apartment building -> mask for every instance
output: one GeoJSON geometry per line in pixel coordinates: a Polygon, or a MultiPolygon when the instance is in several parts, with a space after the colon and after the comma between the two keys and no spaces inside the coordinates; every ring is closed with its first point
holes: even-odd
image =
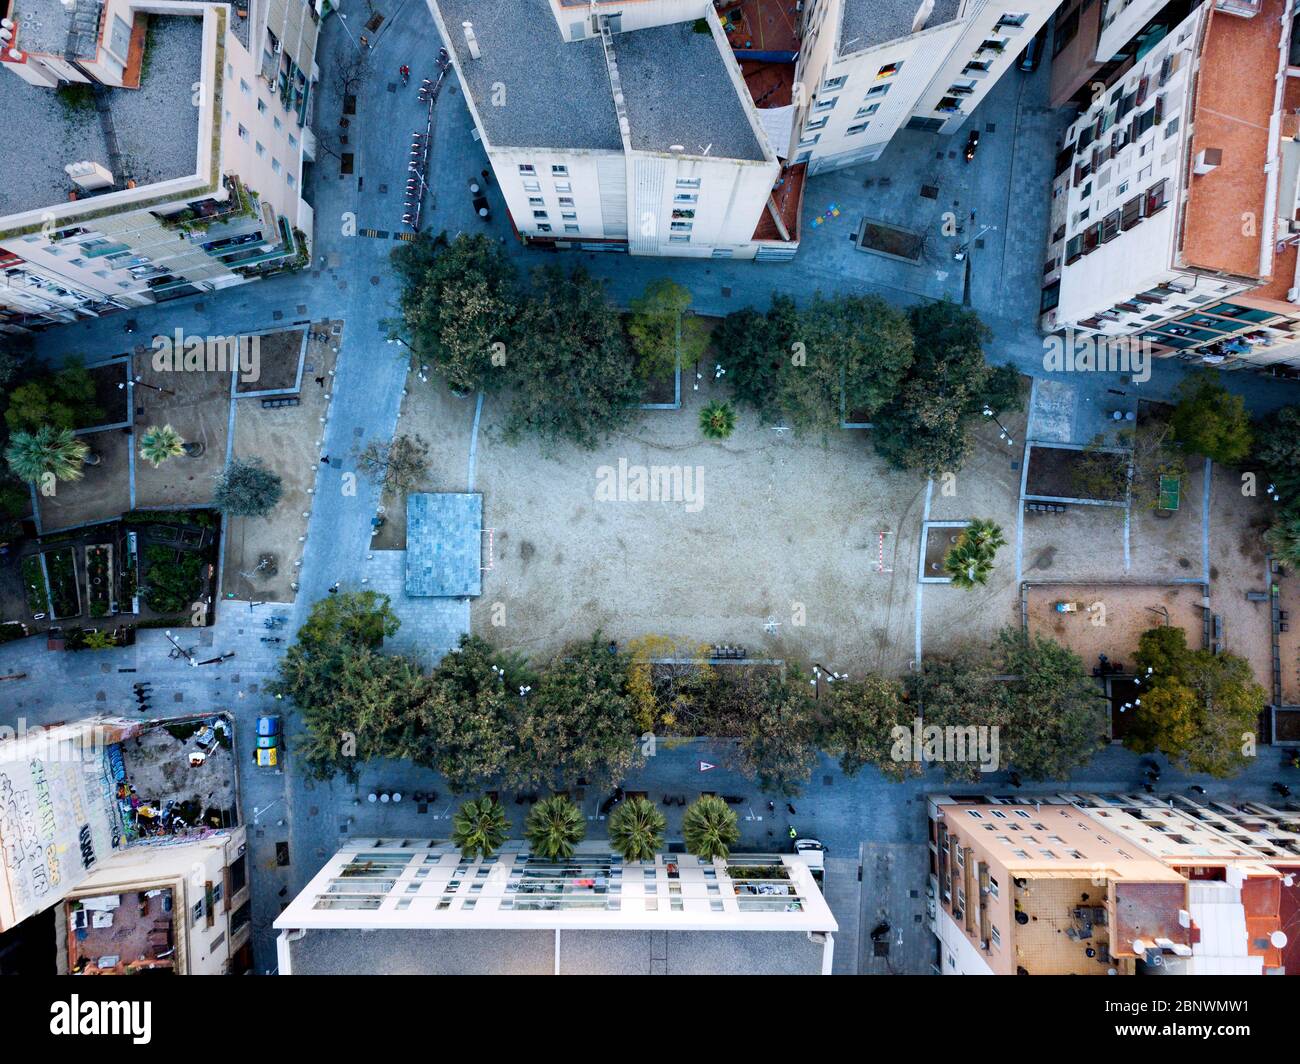
{"type": "Polygon", "coordinates": [[[806,861],[797,855],[732,855],[726,860],[705,861],[687,854],[659,854],[652,861],[627,863],[598,841],[584,842],[569,861],[544,861],[513,842],[492,858],[463,858],[455,847],[428,839],[353,839],[336,854],[277,918],[279,974],[831,974],[837,924],[806,861]]]}
{"type": "Polygon", "coordinates": [[[790,157],[794,163],[806,163],[811,174],[877,159],[902,127],[945,135],[955,133],[1048,19],[1059,0],[1022,0],[1004,7],[988,0],[810,0],[803,12],[803,43],[795,79],[803,88],[794,125],[790,157]]]}
{"type": "Polygon", "coordinates": [[[1060,794],[1029,802],[1019,797],[934,795],[929,799],[931,926],[937,941],[937,968],[944,974],[1283,974],[1300,962],[1290,929],[1300,904],[1300,824],[1292,814],[1257,805],[1202,804],[1183,798],[1157,804],[1145,795],[1060,794]]]}
{"type": "Polygon", "coordinates": [[[1300,69],[1289,66],[1292,17],[1285,0],[1261,0],[1257,5],[1231,0],[1207,0],[1130,64],[1069,127],[1056,167],[1041,306],[1044,332],[1067,330],[1095,338],[1128,337],[1142,341],[1156,357],[1178,357],[1226,369],[1262,368],[1290,376],[1300,369],[1300,312],[1296,274],[1300,126],[1283,110],[1300,101],[1300,69]]]}
{"type": "Polygon", "coordinates": [[[11,143],[23,145],[0,161],[0,329],[32,329],[239,284],[307,258],[313,218],[301,188],[304,163],[315,155],[308,122],[318,21],[315,0],[253,0],[229,3],[176,0],[0,0],[0,103],[9,119],[11,143]]]}
{"type": "Polygon", "coordinates": [[[448,46],[479,135],[520,239],[541,246],[638,254],[726,258],[791,258],[797,248],[797,202],[792,217],[772,200],[783,181],[783,169],[711,3],[703,0],[429,0],[431,12],[448,46]]]}

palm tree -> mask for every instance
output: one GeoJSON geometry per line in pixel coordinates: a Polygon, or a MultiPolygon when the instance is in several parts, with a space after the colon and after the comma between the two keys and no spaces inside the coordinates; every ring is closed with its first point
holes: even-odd
{"type": "Polygon", "coordinates": [[[141,439],[140,452],[141,457],[148,461],[156,468],[166,461],[186,452],[186,442],[172,426],[169,424],[162,427],[153,426],[146,430],[141,439]]]}
{"type": "Polygon", "coordinates": [[[707,439],[720,440],[730,437],[736,427],[737,415],[729,403],[713,400],[701,409],[699,420],[701,432],[707,439]]]}
{"type": "Polygon", "coordinates": [[[5,457],[15,475],[26,481],[37,482],[50,473],[58,480],[75,481],[83,477],[83,463],[90,450],[87,444],[76,437],[71,429],[59,429],[52,426],[43,426],[34,433],[20,431],[13,434],[5,457]]]}
{"type": "Polygon", "coordinates": [[[1274,525],[1265,532],[1264,537],[1266,544],[1277,560],[1288,566],[1300,566],[1300,509],[1284,511],[1276,518],[1274,525]]]}
{"type": "Polygon", "coordinates": [[[683,835],[688,852],[705,860],[728,857],[731,846],[740,839],[736,813],[717,795],[703,795],[686,810],[683,822],[683,835]]]}
{"type": "Polygon", "coordinates": [[[944,569],[950,575],[953,586],[967,589],[986,584],[992,572],[996,551],[1006,544],[1001,528],[993,522],[985,519],[974,519],[962,532],[944,558],[944,569]]]}
{"type": "Polygon", "coordinates": [[[585,822],[581,812],[571,800],[562,795],[554,795],[541,801],[529,812],[526,823],[525,833],[534,852],[547,860],[566,860],[572,856],[576,845],[585,837],[585,822]]]}
{"type": "Polygon", "coordinates": [[[609,819],[609,837],[612,847],[621,854],[626,862],[651,860],[662,846],[666,819],[662,812],[646,798],[636,797],[625,801],[614,810],[609,819]]]}
{"type": "Polygon", "coordinates": [[[453,817],[452,840],[465,858],[472,858],[476,856],[491,857],[506,840],[508,833],[504,809],[489,796],[476,800],[472,799],[464,803],[453,817]]]}

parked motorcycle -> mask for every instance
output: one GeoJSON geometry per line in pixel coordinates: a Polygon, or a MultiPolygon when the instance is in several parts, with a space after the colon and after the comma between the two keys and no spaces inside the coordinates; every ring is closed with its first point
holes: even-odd
{"type": "Polygon", "coordinates": [[[964,151],[964,159],[968,162],[974,158],[980,139],[979,131],[972,130],[969,135],[964,151]]]}

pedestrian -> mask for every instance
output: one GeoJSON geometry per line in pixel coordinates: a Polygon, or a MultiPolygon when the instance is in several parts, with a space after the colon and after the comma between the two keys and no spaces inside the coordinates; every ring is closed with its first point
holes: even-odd
{"type": "Polygon", "coordinates": [[[359,36],[359,42],[361,47],[369,49],[369,43],[368,36],[363,34],[359,36]]]}
{"type": "Polygon", "coordinates": [[[1205,788],[1200,785],[1192,785],[1188,788],[1193,792],[1203,796],[1207,793],[1205,788]]]}
{"type": "Polygon", "coordinates": [[[1142,785],[1143,789],[1148,793],[1154,793],[1154,787],[1150,782],[1144,781],[1142,785]]]}
{"type": "Polygon", "coordinates": [[[327,454],[322,456],[320,460],[321,464],[329,465],[330,459],[327,454]]]}
{"type": "Polygon", "coordinates": [[[796,815],[796,810],[792,803],[787,803],[787,810],[790,815],[796,815]]]}
{"type": "Polygon", "coordinates": [[[1291,790],[1288,785],[1281,783],[1274,783],[1273,787],[1281,797],[1285,798],[1291,796],[1291,790]]]}
{"type": "Polygon", "coordinates": [[[481,176],[483,180],[485,186],[490,185],[491,181],[490,171],[486,169],[481,171],[481,176]]]}
{"type": "Polygon", "coordinates": [[[325,376],[318,376],[314,379],[319,386],[324,387],[325,383],[325,376]]]}
{"type": "Polygon", "coordinates": [[[1021,779],[1018,773],[1013,771],[1009,773],[1009,780],[1012,786],[1018,788],[1021,786],[1021,779]]]}
{"type": "Polygon", "coordinates": [[[792,825],[789,830],[789,836],[791,839],[795,839],[799,836],[794,826],[792,825]]]}
{"type": "Polygon", "coordinates": [[[328,590],[330,594],[336,594],[339,589],[339,585],[337,582],[331,586],[330,586],[328,590]]]}

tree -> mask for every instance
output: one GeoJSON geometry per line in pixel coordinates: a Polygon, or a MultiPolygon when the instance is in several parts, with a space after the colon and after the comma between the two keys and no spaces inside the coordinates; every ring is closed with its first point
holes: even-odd
{"type": "MultiPolygon", "coordinates": [[[[922,671],[910,674],[905,680],[910,700],[917,705],[926,730],[937,729],[938,735],[975,737],[975,742],[964,741],[964,748],[945,742],[941,755],[945,778],[951,782],[978,782],[987,763],[981,761],[981,754],[992,754],[992,740],[996,736],[1000,749],[1002,736],[1009,733],[1012,717],[1012,700],[1007,684],[1000,679],[994,662],[985,647],[963,646],[942,658],[927,658],[922,671]],[[979,750],[981,735],[985,741],[985,750],[979,750]]],[[[903,743],[913,762],[919,769],[931,755],[903,743]]]]}
{"type": "Polygon", "coordinates": [[[1118,445],[1128,451],[1127,455],[1117,452],[1106,443],[1105,436],[1096,436],[1085,448],[1072,473],[1075,490],[1084,498],[1119,501],[1129,498],[1136,507],[1154,509],[1160,505],[1160,482],[1163,477],[1186,477],[1186,464],[1182,452],[1173,445],[1173,426],[1168,420],[1144,414],[1135,429],[1121,430],[1117,435],[1118,445]]]}
{"type": "Polygon", "coordinates": [[[892,755],[895,727],[911,729],[916,710],[906,702],[903,686],[898,681],[869,673],[863,680],[838,680],[828,686],[827,696],[819,701],[819,709],[823,712],[821,741],[828,753],[838,758],[842,771],[853,776],[867,765],[873,766],[889,778],[901,780],[919,770],[913,762],[896,760],[892,755]]]}
{"type": "Polygon", "coordinates": [[[1287,406],[1275,411],[1261,420],[1253,432],[1254,446],[1253,462],[1261,467],[1268,484],[1272,484],[1285,507],[1300,501],[1300,406],[1287,406]]]}
{"type": "Polygon", "coordinates": [[[1266,544],[1277,560],[1290,567],[1300,567],[1300,506],[1279,512],[1274,523],[1264,534],[1266,544]]]}
{"type": "MultiPolygon", "coordinates": [[[[461,235],[449,243],[444,232],[435,241],[424,236],[393,251],[393,262],[404,285],[398,302],[417,360],[431,364],[457,394],[496,389],[505,382],[505,367],[516,360],[512,339],[520,299],[515,268],[498,244],[483,234],[461,235]]],[[[552,323],[552,332],[563,328],[563,323],[552,323]]]]}
{"type": "Polygon", "coordinates": [[[23,430],[13,432],[6,453],[6,459],[13,473],[22,480],[37,482],[47,475],[53,475],[58,481],[79,481],[83,475],[83,464],[89,452],[87,444],[73,434],[71,429],[45,425],[33,433],[23,430]]]}
{"type": "Polygon", "coordinates": [[[1022,392],[1018,376],[1010,365],[994,369],[986,364],[982,347],[992,334],[974,313],[948,302],[917,305],[908,312],[914,341],[914,360],[896,393],[873,419],[873,443],[877,452],[894,468],[919,471],[931,476],[960,469],[969,451],[968,427],[972,421],[982,419],[985,405],[995,414],[1022,406],[1022,392]]]}
{"type": "Polygon", "coordinates": [[[477,800],[472,799],[464,803],[453,816],[451,839],[466,860],[478,857],[489,858],[497,852],[508,836],[508,830],[504,809],[490,797],[484,797],[477,800]]]}
{"type": "Polygon", "coordinates": [[[548,860],[567,860],[572,857],[576,846],[585,836],[586,827],[581,811],[567,796],[553,795],[532,806],[526,821],[525,834],[533,851],[539,856],[548,860]]]}
{"type": "Polygon", "coordinates": [[[954,586],[968,589],[978,585],[985,585],[992,570],[997,550],[1006,544],[1001,528],[990,520],[974,519],[963,530],[944,558],[944,569],[951,577],[954,586]]]}
{"type": "Polygon", "coordinates": [[[278,504],[282,495],[282,482],[279,475],[265,468],[260,459],[242,460],[235,458],[217,478],[213,498],[214,505],[223,512],[233,516],[266,516],[278,504]]]}
{"type": "Polygon", "coordinates": [[[735,812],[717,795],[703,795],[687,808],[683,821],[683,838],[688,852],[704,860],[725,859],[729,856],[731,846],[739,840],[740,834],[735,812]]]}
{"type": "Polygon", "coordinates": [[[1179,387],[1179,401],[1170,420],[1174,437],[1185,451],[1204,456],[1222,464],[1236,465],[1250,453],[1252,444],[1250,420],[1242,397],[1228,392],[1214,372],[1208,370],[1186,378],[1179,387]]]}
{"type": "Polygon", "coordinates": [[[738,748],[741,771],[758,782],[762,788],[790,796],[797,794],[816,764],[815,723],[806,684],[797,678],[791,682],[772,675],[762,683],[762,694],[745,721],[738,748]]]}
{"type": "Polygon", "coordinates": [[[144,432],[141,438],[140,451],[141,457],[148,461],[156,468],[166,461],[185,453],[185,441],[169,423],[162,427],[152,426],[144,432]]]}
{"type": "Polygon", "coordinates": [[[1236,655],[1187,648],[1184,630],[1168,626],[1142,633],[1137,656],[1141,694],[1123,743],[1140,754],[1161,751],[1186,770],[1225,778],[1244,767],[1257,733],[1259,716],[1268,700],[1266,690],[1254,680],[1250,663],[1236,655]]]}
{"type": "Polygon", "coordinates": [[[11,430],[33,433],[46,426],[71,430],[99,424],[105,414],[95,403],[96,385],[90,374],[78,360],[71,360],[62,370],[40,374],[13,389],[5,413],[6,422],[11,430]]]}
{"type": "Polygon", "coordinates": [[[506,427],[507,438],[516,439],[528,432],[538,435],[547,443],[567,442],[588,450],[628,423],[641,391],[617,313],[606,297],[602,282],[596,281],[579,268],[567,275],[557,268],[545,268],[535,274],[534,293],[521,310],[512,369],[513,396],[506,427]]]}
{"type": "Polygon", "coordinates": [[[462,635],[458,646],[444,656],[431,677],[426,696],[418,707],[419,727],[402,756],[420,763],[435,766],[457,794],[495,778],[511,779],[516,770],[519,723],[522,712],[518,690],[535,679],[515,663],[498,655],[482,637],[462,635]]]}
{"type": "Polygon", "coordinates": [[[403,434],[390,441],[373,440],[355,454],[359,472],[371,479],[381,482],[385,491],[396,496],[404,496],[412,492],[426,480],[429,470],[428,455],[430,446],[419,435],[411,436],[403,434]]]}
{"type": "Polygon", "coordinates": [[[766,315],[748,307],[728,315],[715,327],[712,342],[736,399],[754,408],[764,423],[779,421],[781,416],[777,394],[777,381],[786,361],[793,357],[793,347],[798,329],[798,316],[793,300],[784,296],[774,296],[766,315]]]}
{"type": "Polygon", "coordinates": [[[666,817],[648,798],[634,797],[624,801],[614,809],[608,820],[609,840],[612,848],[628,862],[651,861],[662,847],[666,817]]]}
{"type": "Polygon", "coordinates": [[[729,403],[713,400],[701,409],[699,419],[700,429],[705,438],[712,440],[723,440],[731,437],[736,425],[736,415],[729,403]]]}
{"type": "Polygon", "coordinates": [[[677,368],[679,351],[682,367],[694,366],[702,356],[709,343],[707,327],[699,317],[685,314],[692,302],[691,292],[666,277],[648,283],[643,295],[631,301],[626,326],[632,348],[636,355],[636,373],[644,382],[672,376],[677,368]]]}
{"type": "Polygon", "coordinates": [[[613,653],[597,632],[589,641],[570,644],[543,671],[534,690],[523,699],[517,735],[518,761],[510,779],[519,786],[546,785],[558,780],[561,775],[611,783],[623,778],[638,761],[636,707],[627,692],[627,655],[613,653]]]}

